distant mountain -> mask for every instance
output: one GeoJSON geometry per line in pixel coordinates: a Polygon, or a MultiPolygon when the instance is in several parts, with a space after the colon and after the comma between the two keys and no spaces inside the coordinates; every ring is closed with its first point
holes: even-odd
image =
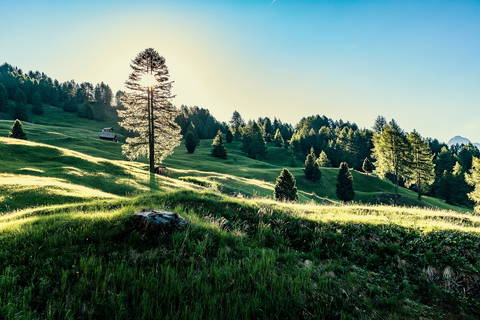
{"type": "MultiPolygon", "coordinates": [[[[466,145],[472,143],[469,139],[461,136],[455,136],[449,140],[447,144],[450,146],[458,144],[459,145],[463,144],[466,145]]],[[[476,147],[480,149],[480,143],[473,143],[476,147]]]]}

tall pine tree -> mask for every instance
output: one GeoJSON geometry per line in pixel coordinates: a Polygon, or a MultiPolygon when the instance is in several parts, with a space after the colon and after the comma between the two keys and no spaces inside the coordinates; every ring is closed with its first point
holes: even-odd
{"type": "MultiPolygon", "coordinates": [[[[120,124],[126,131],[131,131],[134,135],[126,139],[126,143],[122,145],[122,152],[131,159],[148,156],[150,172],[155,173],[155,163],[160,162],[173,152],[174,148],[180,144],[181,135],[179,126],[174,122],[178,112],[171,102],[172,96],[171,91],[172,83],[166,63],[165,58],[161,56],[154,49],[150,48],[139,53],[131,62],[132,71],[126,83],[128,90],[124,100],[125,110],[118,110],[122,120],[120,124]]],[[[104,94],[97,94],[96,98],[101,99],[108,104],[111,99],[111,91],[104,87],[104,94]]]]}
{"type": "Polygon", "coordinates": [[[373,141],[374,145],[373,152],[373,156],[376,160],[374,164],[376,169],[374,170],[380,177],[385,178],[388,174],[392,174],[394,178],[395,188],[395,194],[398,199],[398,190],[400,178],[405,176],[408,164],[408,143],[405,134],[393,120],[390,124],[384,126],[382,131],[374,134],[373,141]]]}
{"type": "Polygon", "coordinates": [[[422,193],[427,191],[429,186],[433,183],[435,178],[433,158],[428,142],[424,141],[417,131],[414,131],[407,135],[407,139],[409,146],[408,164],[406,170],[406,185],[409,186],[415,185],[416,189],[417,189],[418,199],[421,200],[422,193]]]}

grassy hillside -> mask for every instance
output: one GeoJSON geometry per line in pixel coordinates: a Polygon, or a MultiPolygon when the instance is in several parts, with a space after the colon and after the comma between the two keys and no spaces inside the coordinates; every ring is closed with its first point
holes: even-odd
{"type": "Polygon", "coordinates": [[[91,156],[71,150],[29,141],[7,138],[0,138],[0,153],[1,157],[0,176],[0,214],[24,208],[64,203],[90,201],[96,199],[107,199],[153,191],[189,188],[200,188],[195,185],[185,183],[179,180],[158,176],[150,176],[147,171],[146,165],[142,163],[120,160],[110,160],[91,156]]]}
{"type": "MultiPolygon", "coordinates": [[[[227,194],[241,194],[247,196],[271,197],[275,180],[282,167],[288,167],[296,177],[300,193],[299,200],[303,202],[312,200],[322,203],[330,203],[338,201],[335,194],[336,175],[338,171],[336,168],[322,168],[322,181],[314,184],[303,177],[303,161],[297,160],[298,167],[290,167],[291,163],[288,153],[284,149],[269,146],[267,158],[260,161],[248,158],[240,149],[241,144],[237,142],[226,145],[229,155],[228,160],[221,160],[210,156],[210,140],[203,140],[193,155],[186,152],[184,146],[178,147],[174,155],[166,159],[166,165],[171,168],[169,176],[218,190],[227,194]]],[[[74,114],[61,111],[57,108],[45,106],[45,115],[41,116],[30,115],[31,123],[24,124],[29,140],[80,152],[91,156],[105,158],[105,160],[125,160],[121,153],[121,144],[100,140],[96,137],[101,128],[111,126],[118,128],[115,123],[95,121],[79,118],[74,114]]],[[[355,201],[366,203],[377,203],[378,199],[393,192],[393,184],[388,181],[381,180],[373,176],[354,171],[354,185],[356,193],[355,201]]],[[[425,197],[423,202],[418,201],[415,193],[406,189],[401,189],[401,205],[435,207],[443,209],[464,211],[468,209],[448,205],[444,201],[431,197],[425,197]]],[[[0,136],[6,136],[12,124],[11,120],[0,120],[0,136]]],[[[25,161],[13,164],[19,168],[0,169],[4,172],[11,172],[29,166],[25,161]]],[[[128,187],[123,194],[134,193],[140,189],[128,187]]],[[[97,166],[92,172],[103,172],[101,168],[97,166]]],[[[111,173],[114,177],[116,164],[113,164],[111,173]]],[[[104,178],[98,178],[96,182],[92,181],[88,187],[104,178]]],[[[106,179],[103,183],[112,184],[111,180],[106,179]]],[[[142,166],[138,163],[129,163],[135,166],[142,166]]],[[[108,175],[107,166],[103,171],[108,175]]],[[[107,188],[101,191],[110,192],[107,188]]],[[[24,155],[28,159],[28,152],[24,155]]]]}
{"type": "MultiPolygon", "coordinates": [[[[281,168],[290,164],[284,149],[271,147],[267,158],[260,162],[243,156],[238,142],[227,145],[229,160],[219,160],[210,156],[210,141],[202,141],[195,154],[187,154],[181,145],[167,161],[168,177],[148,174],[146,163],[127,161],[121,157],[120,144],[98,140],[96,131],[111,124],[79,119],[69,114],[47,107],[48,118],[31,118],[36,123],[24,123],[30,141],[0,138],[0,319],[175,319],[230,318],[421,319],[478,319],[480,315],[480,217],[466,213],[433,209],[364,205],[339,205],[335,199],[334,188],[337,169],[322,168],[322,183],[314,184],[304,180],[301,167],[290,168],[297,178],[301,204],[278,203],[270,199],[274,180],[281,168]],[[170,233],[152,234],[141,227],[131,214],[144,208],[158,208],[176,211],[189,221],[186,229],[170,233]],[[238,192],[247,197],[229,197],[238,192]]],[[[358,202],[374,201],[376,195],[392,192],[393,184],[368,175],[353,171],[358,202]]],[[[420,204],[413,192],[402,189],[402,200],[407,204],[462,210],[430,197],[420,204]]],[[[0,120],[0,136],[5,136],[12,122],[0,120]]]]}
{"type": "Polygon", "coordinates": [[[219,194],[188,191],[147,194],[133,199],[106,200],[80,205],[73,205],[21,211],[0,217],[0,317],[7,319],[76,319],[80,318],[151,319],[202,319],[302,318],[345,319],[478,319],[480,315],[480,289],[478,280],[480,272],[480,218],[451,212],[420,209],[362,206],[328,206],[276,203],[270,200],[230,198],[219,194]],[[169,209],[179,213],[189,221],[187,229],[172,233],[152,234],[139,227],[131,214],[139,209],[151,207],[169,209]]]}

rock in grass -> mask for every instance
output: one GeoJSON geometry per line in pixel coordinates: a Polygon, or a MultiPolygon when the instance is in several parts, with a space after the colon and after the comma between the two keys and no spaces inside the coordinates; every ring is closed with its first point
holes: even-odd
{"type": "Polygon", "coordinates": [[[182,217],[176,213],[160,210],[150,209],[152,210],[143,210],[134,214],[140,221],[140,226],[144,231],[149,232],[169,232],[183,228],[187,225],[187,221],[182,217]]]}

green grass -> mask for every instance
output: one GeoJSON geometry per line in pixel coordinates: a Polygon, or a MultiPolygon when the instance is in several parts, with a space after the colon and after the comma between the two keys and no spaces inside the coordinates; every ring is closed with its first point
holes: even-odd
{"type": "Polygon", "coordinates": [[[332,206],[280,204],[270,200],[231,198],[214,193],[202,193],[191,191],[175,191],[147,195],[128,200],[113,200],[19,212],[0,216],[0,317],[7,319],[76,319],[80,318],[151,319],[232,319],[273,318],[370,319],[477,319],[480,315],[478,276],[480,269],[480,217],[450,212],[419,209],[361,206],[332,206]],[[132,213],[144,207],[166,208],[179,213],[190,222],[186,230],[163,234],[145,233],[135,222],[132,213]]]}
{"type": "MultiPolygon", "coordinates": [[[[194,182],[198,182],[203,185],[213,185],[221,191],[230,194],[238,192],[248,196],[272,197],[274,183],[282,168],[287,167],[296,178],[300,193],[298,199],[302,202],[313,200],[323,203],[338,202],[335,192],[336,180],[339,169],[333,168],[321,168],[322,177],[320,182],[312,182],[305,179],[303,172],[303,163],[297,160],[298,167],[290,167],[290,162],[287,151],[283,148],[279,148],[269,145],[267,157],[261,161],[249,158],[241,151],[241,142],[234,142],[226,145],[228,152],[228,160],[221,160],[210,156],[211,146],[211,141],[203,139],[194,154],[187,153],[184,146],[179,146],[174,154],[165,161],[166,165],[180,170],[173,172],[172,176],[194,182]]],[[[394,186],[391,182],[353,170],[354,186],[356,194],[354,201],[365,203],[375,203],[379,195],[386,194],[393,194],[394,186]]],[[[418,201],[416,193],[407,189],[400,188],[401,199],[400,204],[410,206],[435,207],[450,210],[468,211],[468,209],[450,205],[441,200],[431,197],[425,196],[422,201],[418,201]]]]}
{"type": "MultiPolygon", "coordinates": [[[[227,160],[218,159],[210,156],[211,141],[203,139],[194,154],[188,154],[183,146],[178,147],[173,155],[166,160],[166,165],[172,169],[168,172],[171,177],[209,187],[227,194],[239,194],[249,197],[272,197],[275,179],[283,167],[288,167],[295,176],[299,190],[299,201],[306,202],[313,200],[322,203],[334,203],[338,201],[335,192],[336,177],[338,172],[337,168],[322,168],[322,180],[314,184],[303,177],[303,161],[296,160],[298,167],[290,167],[291,162],[286,149],[269,146],[267,157],[261,161],[248,158],[240,149],[242,143],[236,142],[226,145],[229,155],[227,160]]],[[[104,158],[104,166],[87,167],[91,174],[105,171],[108,176],[110,169],[116,171],[117,163],[110,164],[110,160],[126,160],[121,154],[121,144],[99,140],[97,136],[100,129],[109,126],[117,128],[116,124],[109,122],[102,122],[78,118],[75,114],[63,112],[57,108],[45,106],[45,115],[41,116],[30,115],[32,123],[23,123],[29,140],[80,152],[91,156],[104,158]]],[[[394,184],[353,170],[354,184],[356,195],[354,201],[364,203],[376,203],[381,195],[393,193],[394,184]]],[[[401,196],[400,205],[433,207],[450,210],[467,211],[470,209],[450,205],[441,200],[430,197],[424,197],[423,201],[418,201],[415,193],[402,187],[400,191],[401,196]]],[[[100,189],[110,193],[113,187],[118,191],[113,193],[118,195],[135,194],[142,188],[127,187],[128,183],[122,183],[118,186],[110,179],[99,176],[94,179],[75,179],[71,182],[90,187],[104,184],[100,189]]],[[[6,136],[12,124],[12,120],[0,120],[0,136],[6,136]]],[[[131,177],[120,169],[110,175],[113,177],[118,174],[120,178],[130,179],[131,177]]],[[[22,167],[17,163],[17,170],[23,167],[29,167],[26,162],[21,162],[22,167]]],[[[51,175],[49,171],[44,176],[58,177],[57,173],[51,175]]],[[[140,163],[135,162],[133,166],[144,169],[140,163]]],[[[12,170],[0,169],[0,172],[12,172],[12,170]]],[[[82,165],[78,165],[77,169],[84,170],[82,165]]],[[[28,152],[24,152],[25,158],[29,157],[28,152]]]]}
{"type": "Polygon", "coordinates": [[[110,160],[91,156],[71,150],[29,141],[7,138],[0,138],[0,153],[1,157],[0,176],[0,214],[25,208],[74,202],[79,202],[128,196],[151,191],[168,190],[184,188],[199,188],[198,186],[175,179],[149,174],[144,163],[119,160],[110,160]]]}
{"type": "MultiPolygon", "coordinates": [[[[357,204],[339,205],[334,193],[337,169],[322,167],[322,181],[314,184],[303,179],[302,167],[289,168],[297,178],[300,200],[297,204],[276,202],[271,199],[273,183],[281,168],[290,164],[285,149],[271,147],[266,159],[259,161],[245,157],[238,142],[227,144],[229,159],[223,160],[210,157],[210,141],[204,140],[192,156],[181,145],[167,161],[168,177],[150,175],[144,162],[125,161],[120,152],[120,144],[98,140],[96,136],[99,129],[112,124],[81,119],[53,108],[46,108],[47,117],[32,117],[33,123],[24,123],[29,141],[0,137],[0,319],[256,319],[260,318],[295,319],[480,319],[480,217],[431,197],[419,203],[414,192],[401,188],[402,201],[405,205],[425,207],[400,207],[366,204],[374,201],[376,195],[393,192],[393,184],[368,175],[353,171],[357,204]],[[144,208],[157,208],[176,211],[188,220],[188,228],[171,233],[150,234],[139,226],[131,214],[144,208]]],[[[0,121],[0,136],[5,136],[13,121],[0,121]]]]}

